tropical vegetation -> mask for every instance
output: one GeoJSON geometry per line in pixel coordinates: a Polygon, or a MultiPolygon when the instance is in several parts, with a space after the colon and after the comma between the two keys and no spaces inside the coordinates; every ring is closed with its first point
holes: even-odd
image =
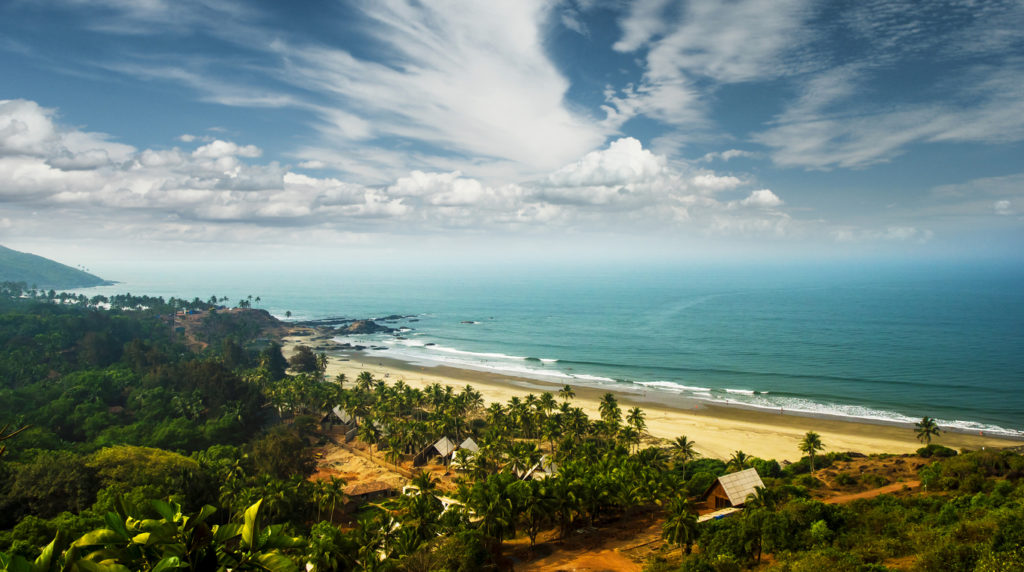
{"type": "MultiPolygon", "coordinates": [[[[799,445],[806,457],[786,466],[736,450],[728,461],[700,457],[693,441],[684,436],[667,443],[646,436],[646,413],[638,407],[623,409],[614,393],[601,397],[597,419],[575,405],[572,387],[487,404],[475,388],[434,384],[421,389],[364,372],[354,379],[325,377],[326,356],[300,347],[288,361],[263,327],[267,317],[261,310],[218,311],[219,297],[186,301],[124,295],[104,300],[34,293],[22,285],[5,284],[0,305],[0,570],[474,570],[507,568],[508,541],[518,537],[532,550],[540,544],[649,514],[660,514],[665,545],[647,565],[652,570],[736,570],[754,567],[776,570],[881,570],[906,562],[920,570],[1015,570],[1024,565],[1024,537],[1018,524],[1024,517],[1024,457],[1009,451],[956,452],[928,442],[918,476],[926,494],[885,495],[844,504],[826,504],[815,499],[823,469],[856,457],[825,450],[819,435],[810,431],[799,445]],[[380,460],[408,466],[443,435],[458,443],[472,437],[480,451],[461,450],[450,466],[460,477],[443,489],[433,473],[416,473],[408,494],[342,511],[353,504],[341,479],[310,480],[315,464],[311,446],[326,438],[321,423],[334,405],[354,417],[357,442],[380,460]],[[725,472],[754,467],[764,482],[737,516],[699,524],[695,513],[702,494],[725,472]],[[202,311],[202,326],[185,335],[170,317],[179,311],[202,311]]],[[[841,474],[834,480],[870,488],[870,475],[841,474]]]]}

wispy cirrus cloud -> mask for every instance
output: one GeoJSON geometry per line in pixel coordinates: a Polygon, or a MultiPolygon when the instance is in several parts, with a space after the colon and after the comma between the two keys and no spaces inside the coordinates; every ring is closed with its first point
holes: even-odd
{"type": "Polygon", "coordinates": [[[708,96],[719,86],[788,76],[803,68],[801,48],[812,36],[804,24],[811,14],[811,5],[804,0],[743,0],[736,2],[720,2],[712,0],[693,0],[682,5],[662,0],[643,0],[632,5],[628,15],[620,22],[624,34],[612,47],[621,52],[644,52],[645,69],[641,83],[609,97],[609,102],[620,113],[649,115],[676,126],[702,128],[708,125],[708,96]]]}

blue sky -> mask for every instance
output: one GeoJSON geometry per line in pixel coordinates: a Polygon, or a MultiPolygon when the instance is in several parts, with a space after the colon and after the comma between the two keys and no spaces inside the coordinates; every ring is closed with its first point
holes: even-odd
{"type": "Polygon", "coordinates": [[[949,256],[995,258],[1020,255],[1024,234],[1024,2],[900,1],[709,0],[442,2],[243,2],[231,0],[15,0],[0,7],[0,243],[48,254],[70,250],[93,262],[112,252],[190,252],[197,247],[236,256],[240,245],[262,245],[286,260],[300,246],[350,256],[412,251],[539,253],[571,257],[577,252],[691,256],[949,256]]]}

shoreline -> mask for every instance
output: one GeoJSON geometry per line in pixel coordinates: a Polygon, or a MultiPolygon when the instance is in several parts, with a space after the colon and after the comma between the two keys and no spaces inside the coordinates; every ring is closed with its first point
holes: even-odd
{"type": "MultiPolygon", "coordinates": [[[[694,442],[700,455],[726,460],[738,449],[759,458],[794,461],[804,456],[797,447],[807,431],[818,432],[826,446],[825,451],[898,454],[912,453],[924,445],[915,438],[913,427],[879,420],[854,420],[832,416],[785,412],[777,413],[758,408],[710,403],[655,390],[629,391],[622,388],[599,388],[573,385],[576,395],[571,404],[582,408],[593,418],[598,418],[598,403],[603,394],[610,392],[615,395],[624,413],[631,407],[638,406],[646,412],[647,432],[653,438],[670,440],[684,435],[694,442]]],[[[459,389],[469,384],[481,393],[487,404],[497,401],[505,403],[512,397],[548,391],[556,396],[563,384],[490,372],[446,366],[422,366],[396,359],[370,356],[356,350],[318,349],[330,356],[325,377],[332,379],[342,372],[351,382],[363,371],[370,371],[375,377],[391,384],[400,379],[412,387],[423,388],[435,382],[459,389]]],[[[955,449],[1003,448],[1021,446],[1022,440],[944,430],[933,442],[955,449]]],[[[284,354],[289,356],[297,344],[316,345],[318,333],[307,330],[308,334],[295,331],[284,338],[284,354]]]]}

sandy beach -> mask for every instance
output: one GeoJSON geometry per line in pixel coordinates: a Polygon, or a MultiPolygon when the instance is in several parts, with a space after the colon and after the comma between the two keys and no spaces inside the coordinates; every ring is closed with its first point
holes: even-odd
{"type": "MultiPolygon", "coordinates": [[[[737,449],[760,458],[797,461],[802,455],[797,446],[807,431],[816,431],[829,451],[853,451],[866,454],[889,453],[910,453],[921,447],[911,426],[863,422],[710,404],[676,396],[668,392],[634,391],[615,388],[615,393],[624,412],[635,405],[646,412],[647,432],[651,437],[671,440],[684,435],[695,442],[697,451],[705,457],[728,459],[737,449]]],[[[364,370],[390,384],[400,380],[413,387],[422,388],[435,383],[461,388],[469,384],[479,391],[487,403],[508,401],[511,397],[552,392],[556,397],[561,385],[535,380],[479,371],[439,366],[423,367],[396,360],[367,356],[359,352],[327,351],[330,357],[326,375],[330,380],[343,373],[352,381],[364,370]]],[[[954,449],[1021,446],[1022,442],[1003,438],[944,431],[934,442],[954,449]]],[[[593,418],[598,417],[599,398],[610,389],[574,385],[573,405],[581,407],[593,418]]],[[[285,337],[284,354],[290,356],[296,344],[317,345],[309,334],[285,337]]]]}

